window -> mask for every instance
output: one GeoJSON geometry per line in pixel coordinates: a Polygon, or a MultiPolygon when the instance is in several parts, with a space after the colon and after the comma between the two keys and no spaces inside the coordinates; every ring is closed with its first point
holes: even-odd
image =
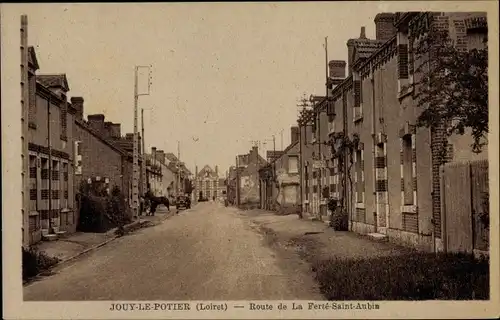
{"type": "Polygon", "coordinates": [[[298,157],[296,156],[289,156],[288,159],[288,169],[289,173],[298,173],[298,157]]]}
{"type": "Polygon", "coordinates": [[[52,162],[52,166],[51,170],[52,180],[57,181],[59,181],[59,162],[57,160],[53,160],[52,162]]]}
{"type": "Polygon", "coordinates": [[[363,203],[364,191],[363,167],[363,163],[362,150],[356,150],[356,181],[357,203],[363,203]]]}
{"type": "Polygon", "coordinates": [[[64,192],[63,196],[63,200],[62,207],[64,208],[68,208],[69,189],[68,172],[68,163],[64,162],[66,163],[61,164],[63,165],[63,192],[64,192]]]}
{"type": "Polygon", "coordinates": [[[353,121],[356,122],[362,119],[362,82],[358,73],[354,73],[354,94],[354,98],[353,121]]]}
{"type": "Polygon", "coordinates": [[[414,205],[413,193],[412,180],[413,180],[412,173],[412,166],[413,168],[412,159],[412,135],[407,134],[403,138],[402,166],[402,175],[403,173],[402,182],[402,186],[404,194],[404,205],[414,205]]]}
{"type": "Polygon", "coordinates": [[[29,178],[30,198],[30,202],[29,211],[33,211],[37,210],[38,190],[37,173],[37,157],[34,155],[30,155],[29,158],[29,178]]]}

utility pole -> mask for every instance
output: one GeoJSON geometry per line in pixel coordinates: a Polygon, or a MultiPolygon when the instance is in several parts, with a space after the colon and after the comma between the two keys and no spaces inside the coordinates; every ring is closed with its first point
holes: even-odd
{"type": "Polygon", "coordinates": [[[146,161],[145,156],[146,152],[145,147],[145,137],[144,132],[145,134],[144,121],[144,110],[145,109],[141,108],[141,127],[142,147],[142,158],[143,158],[141,171],[143,184],[143,192],[144,194],[147,190],[147,184],[146,180],[147,174],[146,169],[147,171],[146,165],[146,161]]]}
{"type": "Polygon", "coordinates": [[[139,172],[139,167],[138,162],[139,158],[138,123],[138,100],[139,96],[146,95],[150,95],[151,79],[151,73],[152,66],[135,66],[134,91],[134,124],[133,147],[133,169],[132,192],[132,201],[133,215],[136,220],[139,215],[139,179],[140,181],[139,172]],[[147,68],[149,72],[148,83],[148,88],[147,93],[138,93],[138,72],[140,68],[147,68]]]}
{"type": "Polygon", "coordinates": [[[276,154],[275,137],[275,135],[273,135],[273,153],[274,151],[273,159],[274,157],[273,164],[273,169],[274,177],[276,177],[276,162],[277,158],[276,154]]]}
{"type": "Polygon", "coordinates": [[[181,170],[180,153],[180,141],[178,141],[177,152],[178,150],[177,159],[178,157],[178,161],[177,168],[178,166],[177,183],[177,192],[179,196],[181,189],[180,183],[181,179],[180,180],[181,170]]]}
{"type": "Polygon", "coordinates": [[[236,204],[238,208],[240,204],[240,182],[239,169],[239,165],[238,156],[236,156],[236,193],[236,204]]]}
{"type": "Polygon", "coordinates": [[[282,129],[281,132],[281,151],[285,150],[283,148],[283,137],[284,129],[282,129]]]}
{"type": "MultiPolygon", "coordinates": [[[[300,185],[299,183],[300,189],[300,198],[301,204],[300,209],[301,207],[300,218],[304,217],[303,216],[304,208],[304,187],[303,185],[307,183],[304,174],[303,154],[302,143],[303,145],[302,136],[302,130],[304,127],[304,138],[307,142],[307,136],[306,132],[307,124],[307,120],[303,118],[299,122],[299,167],[300,185]]],[[[296,106],[298,106],[302,112],[302,116],[304,111],[308,108],[307,98],[303,97],[300,102],[302,102],[296,106]]]]}
{"type": "Polygon", "coordinates": [[[22,177],[22,226],[22,231],[23,245],[28,245],[29,243],[29,191],[29,154],[28,143],[29,129],[28,125],[29,117],[29,95],[28,72],[28,19],[27,15],[21,15],[20,42],[21,66],[21,99],[22,115],[21,119],[22,129],[21,141],[22,151],[21,155],[22,165],[22,169],[21,173],[22,177]]]}

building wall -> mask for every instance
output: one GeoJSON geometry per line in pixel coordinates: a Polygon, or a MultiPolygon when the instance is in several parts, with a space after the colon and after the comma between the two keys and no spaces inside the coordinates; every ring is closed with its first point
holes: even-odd
{"type": "Polygon", "coordinates": [[[300,135],[301,137],[299,142],[301,150],[299,148],[300,164],[300,168],[302,171],[301,183],[302,187],[302,198],[303,210],[306,214],[311,212],[311,206],[313,190],[312,181],[312,154],[314,150],[314,145],[311,144],[312,132],[312,126],[310,125],[300,127],[300,135]]]}
{"type": "Polygon", "coordinates": [[[239,177],[240,189],[239,187],[240,205],[259,205],[260,201],[260,181],[259,170],[263,164],[260,160],[260,156],[258,154],[258,148],[254,146],[248,155],[248,164],[243,170],[239,177]]]}
{"type": "MultiPolygon", "coordinates": [[[[278,183],[278,189],[276,184],[272,184],[273,188],[273,195],[275,200],[281,209],[288,208],[293,208],[298,209],[300,202],[300,184],[299,170],[292,172],[290,171],[289,164],[290,158],[293,157],[297,159],[297,169],[299,169],[298,163],[299,149],[299,143],[287,150],[275,163],[276,175],[278,183]]],[[[271,168],[273,168],[273,164],[271,164],[271,168]]]]}
{"type": "MultiPolygon", "coordinates": [[[[362,158],[355,156],[351,178],[353,182],[350,186],[352,203],[349,217],[352,230],[363,233],[372,232],[384,233],[397,242],[430,251],[434,245],[439,249],[441,245],[441,224],[439,178],[439,166],[442,162],[436,157],[439,144],[444,142],[442,133],[425,128],[416,128],[416,124],[420,111],[411,89],[406,95],[402,86],[411,83],[412,78],[419,82],[418,74],[413,74],[411,66],[408,66],[408,77],[399,71],[404,60],[398,52],[399,45],[407,43],[407,35],[400,33],[392,40],[387,42],[370,62],[369,67],[353,70],[352,78],[341,84],[341,90],[334,90],[335,101],[334,106],[337,115],[333,120],[335,131],[341,131],[342,113],[341,100],[346,100],[348,131],[350,138],[355,134],[359,135],[360,141],[358,149],[363,153],[362,158]],[[360,113],[355,104],[357,91],[355,82],[360,80],[359,93],[362,118],[354,116],[360,113]],[[356,165],[359,160],[362,175],[356,174],[356,165]],[[436,243],[432,243],[433,234],[437,238],[436,243]],[[358,189],[360,180],[363,188],[358,189]],[[359,195],[364,188],[364,196],[359,195]]],[[[483,159],[487,158],[487,150],[479,154],[473,154],[470,147],[471,137],[467,134],[460,136],[453,136],[448,140],[449,147],[446,161],[450,162],[483,159]]],[[[476,38],[464,36],[464,19],[472,15],[460,13],[439,14],[437,22],[441,27],[448,28],[459,46],[468,47],[468,39],[476,45],[480,43],[476,38]]]]}
{"type": "Polygon", "coordinates": [[[27,242],[33,244],[41,240],[43,233],[48,231],[50,217],[55,231],[75,232],[76,226],[74,211],[75,205],[72,187],[73,183],[73,143],[72,126],[74,114],[67,111],[66,100],[59,97],[43,86],[35,83],[35,76],[31,76],[30,80],[29,93],[30,98],[28,139],[29,145],[30,188],[29,219],[29,225],[23,227],[28,229],[29,238],[27,242]],[[51,148],[51,177],[48,176],[49,162],[49,139],[51,148]],[[66,116],[66,135],[60,135],[63,131],[63,122],[61,116],[66,116]],[[49,177],[51,181],[51,193],[49,193],[49,177]],[[50,207],[51,211],[49,216],[49,201],[51,201],[50,207]],[[64,107],[66,112],[60,113],[64,107]]]}
{"type": "Polygon", "coordinates": [[[124,187],[122,173],[122,154],[111,147],[101,139],[97,137],[81,125],[78,122],[75,126],[75,138],[82,143],[80,143],[80,150],[82,157],[82,175],[75,175],[75,186],[77,190],[81,182],[93,177],[107,177],[110,181],[110,187],[118,186],[123,191],[124,187]]]}

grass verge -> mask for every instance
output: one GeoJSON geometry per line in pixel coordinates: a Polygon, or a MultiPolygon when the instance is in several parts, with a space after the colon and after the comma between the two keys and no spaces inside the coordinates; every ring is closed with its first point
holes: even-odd
{"type": "Polygon", "coordinates": [[[472,255],[460,254],[413,253],[404,255],[380,257],[369,259],[333,259],[317,261],[313,266],[321,291],[328,300],[485,300],[489,299],[489,259],[476,260],[472,255]]]}

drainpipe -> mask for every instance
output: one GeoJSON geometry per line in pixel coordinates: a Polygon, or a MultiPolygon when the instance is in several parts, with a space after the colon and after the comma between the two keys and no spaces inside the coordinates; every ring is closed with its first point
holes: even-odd
{"type": "Polygon", "coordinates": [[[48,234],[54,234],[54,230],[52,224],[52,212],[51,214],[52,208],[52,157],[51,153],[52,153],[51,143],[50,128],[51,130],[50,121],[51,123],[50,114],[51,116],[50,109],[50,99],[51,98],[47,99],[47,122],[48,136],[47,134],[48,142],[48,149],[49,153],[48,164],[48,187],[49,191],[48,200],[48,234]]]}
{"type": "Polygon", "coordinates": [[[299,125],[299,173],[300,185],[299,183],[300,191],[300,213],[299,218],[303,218],[303,182],[302,157],[302,127],[303,126],[299,125]]]}
{"type": "Polygon", "coordinates": [[[372,167],[373,181],[373,193],[375,197],[375,212],[374,216],[375,220],[375,232],[377,232],[379,227],[378,218],[379,218],[378,213],[378,205],[379,201],[377,196],[376,185],[376,177],[377,179],[376,170],[377,172],[376,163],[376,150],[377,146],[376,139],[376,118],[375,114],[376,108],[375,79],[375,73],[374,75],[375,70],[373,68],[371,73],[372,97],[372,126],[371,131],[373,143],[372,150],[372,158],[374,162],[372,167]]]}

